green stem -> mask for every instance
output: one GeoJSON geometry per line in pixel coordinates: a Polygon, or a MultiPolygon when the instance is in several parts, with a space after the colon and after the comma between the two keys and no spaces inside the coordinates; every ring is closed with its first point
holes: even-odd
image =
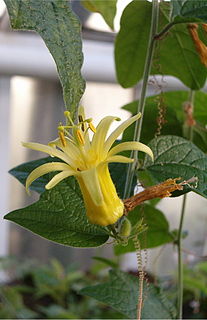
{"type": "MultiPolygon", "coordinates": [[[[145,104],[146,94],[148,81],[151,69],[155,45],[155,37],[157,30],[158,25],[159,5],[159,1],[157,0],[153,0],[152,5],[152,19],[148,45],[147,54],[145,62],[143,77],[143,81],[142,85],[141,94],[139,101],[139,103],[137,109],[137,113],[141,112],[142,116],[140,120],[136,122],[134,134],[134,141],[139,141],[140,139],[143,119],[145,104]]],[[[134,175],[136,168],[138,156],[138,152],[134,150],[131,154],[131,158],[135,159],[134,163],[128,167],[124,193],[124,198],[128,198],[130,195],[131,188],[134,175]]]]}
{"type": "MultiPolygon", "coordinates": [[[[182,234],[184,218],[186,206],[187,195],[186,193],[183,197],[183,201],[182,206],[180,220],[179,226],[177,239],[178,259],[178,301],[177,305],[178,319],[182,319],[183,311],[183,267],[182,248],[182,234]]],[[[189,99],[188,99],[191,104],[193,110],[194,104],[194,92],[192,89],[189,94],[189,99]]],[[[189,129],[189,140],[192,141],[193,137],[193,129],[191,126],[189,129]]]]}
{"type": "Polygon", "coordinates": [[[180,22],[171,22],[166,25],[159,33],[155,34],[154,38],[157,40],[158,40],[164,36],[165,36],[168,31],[175,25],[179,24],[183,24],[187,22],[182,22],[178,21],[180,22]]]}
{"type": "Polygon", "coordinates": [[[183,305],[183,267],[182,248],[182,232],[184,217],[186,205],[187,195],[186,193],[183,197],[183,201],[182,205],[180,221],[179,226],[177,243],[178,255],[178,301],[177,305],[178,315],[178,319],[182,319],[183,305]]]}

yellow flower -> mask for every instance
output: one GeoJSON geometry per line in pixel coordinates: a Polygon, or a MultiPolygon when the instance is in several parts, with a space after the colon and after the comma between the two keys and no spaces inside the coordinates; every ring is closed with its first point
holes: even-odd
{"type": "Polygon", "coordinates": [[[70,117],[69,112],[65,112],[67,122],[65,126],[61,125],[58,127],[59,137],[47,145],[36,143],[23,143],[23,146],[39,151],[44,152],[52,156],[57,157],[64,162],[52,162],[44,164],[33,170],[29,175],[26,181],[26,190],[34,180],[47,173],[54,171],[60,171],[60,173],[56,174],[48,183],[44,188],[51,189],[61,181],[70,176],[75,176],[79,184],[84,199],[87,216],[90,222],[98,225],[105,226],[115,223],[124,213],[124,205],[122,201],[118,196],[109,172],[108,165],[111,162],[131,163],[134,160],[117,154],[126,150],[138,150],[146,153],[153,158],[152,150],[145,145],[139,142],[124,142],[112,147],[114,142],[127,127],[141,117],[140,113],[125,121],[107,137],[108,130],[111,124],[115,120],[120,120],[118,117],[108,116],[101,120],[96,129],[92,123],[92,119],[85,119],[83,109],[79,108],[79,121],[76,126],[70,117]],[[90,129],[93,133],[92,141],[90,141],[88,132],[90,129]]]}

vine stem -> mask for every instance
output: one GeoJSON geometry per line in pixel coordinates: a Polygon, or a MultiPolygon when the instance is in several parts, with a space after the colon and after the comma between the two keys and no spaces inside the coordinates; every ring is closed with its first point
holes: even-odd
{"type": "MultiPolygon", "coordinates": [[[[177,307],[178,319],[182,319],[183,317],[183,266],[182,247],[182,234],[184,218],[186,207],[187,198],[187,194],[186,193],[183,197],[180,220],[179,225],[177,240],[178,260],[178,296],[177,307]]],[[[192,110],[193,112],[194,104],[194,91],[190,89],[189,98],[188,100],[191,104],[192,110]]],[[[190,127],[189,134],[189,140],[192,141],[193,137],[193,127],[190,127]]]]}
{"type": "Polygon", "coordinates": [[[141,318],[142,309],[143,305],[143,296],[144,278],[144,274],[142,260],[141,250],[140,241],[138,240],[138,236],[135,236],[133,239],[134,245],[135,245],[137,261],[138,268],[139,286],[138,294],[137,309],[137,320],[140,320],[141,318]]]}
{"type": "Polygon", "coordinates": [[[183,197],[182,207],[181,212],[179,227],[178,234],[177,242],[178,256],[178,300],[177,305],[178,319],[182,319],[183,307],[183,267],[182,248],[182,232],[184,217],[186,205],[187,195],[186,193],[183,197]]]}
{"type": "MultiPolygon", "coordinates": [[[[139,141],[140,139],[144,113],[146,94],[148,81],[151,69],[153,57],[155,46],[155,37],[157,30],[158,25],[159,7],[159,0],[153,0],[152,5],[152,14],[150,34],[149,37],[147,53],[145,63],[143,77],[143,81],[142,85],[141,94],[137,108],[137,113],[141,112],[142,116],[140,120],[135,124],[134,139],[134,141],[139,141]]],[[[134,175],[136,168],[138,157],[138,152],[136,151],[132,151],[131,156],[135,161],[131,164],[128,167],[126,180],[124,194],[124,198],[128,198],[130,195],[131,188],[134,175]]]]}

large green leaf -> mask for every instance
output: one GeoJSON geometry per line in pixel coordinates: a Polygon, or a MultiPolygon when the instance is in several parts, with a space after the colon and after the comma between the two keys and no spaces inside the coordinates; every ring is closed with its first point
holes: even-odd
{"type": "MultiPolygon", "coordinates": [[[[143,206],[139,206],[129,213],[128,217],[131,222],[133,227],[140,219],[144,218],[144,222],[147,226],[147,230],[145,236],[140,235],[139,240],[142,248],[151,248],[159,246],[166,243],[172,242],[174,239],[172,235],[169,230],[169,225],[163,213],[159,210],[150,205],[146,204],[143,206]]],[[[134,243],[132,239],[130,239],[127,246],[123,246],[120,244],[116,245],[114,249],[116,255],[124,254],[125,253],[135,251],[134,243]]]]}
{"type": "Polygon", "coordinates": [[[45,238],[61,244],[76,247],[95,247],[104,244],[108,239],[108,235],[106,229],[89,223],[86,217],[84,205],[81,193],[77,183],[75,179],[72,177],[60,183],[50,191],[46,191],[40,196],[40,200],[28,207],[13,211],[5,216],[6,219],[14,222],[45,238]]]}
{"type": "MultiPolygon", "coordinates": [[[[147,1],[132,1],[124,10],[121,21],[121,29],[117,36],[115,48],[115,56],[117,77],[120,84],[125,88],[134,86],[138,81],[142,79],[145,60],[146,56],[151,20],[151,3],[147,1]]],[[[172,27],[169,32],[164,38],[157,40],[158,44],[155,54],[153,67],[151,73],[152,74],[172,75],[178,78],[187,86],[192,89],[198,89],[204,86],[206,75],[206,68],[201,62],[192,40],[188,32],[186,24],[180,24],[172,27]]],[[[164,2],[161,7],[160,12],[160,30],[169,23],[169,3],[164,2]]]]}
{"type": "MultiPolygon", "coordinates": [[[[204,86],[207,74],[206,67],[201,63],[200,58],[197,52],[194,44],[190,35],[186,24],[177,24],[171,28],[169,33],[165,37],[159,41],[155,54],[156,63],[154,68],[152,71],[153,74],[159,74],[170,75],[174,76],[178,78],[188,87],[194,90],[198,90],[204,86]]],[[[168,10],[164,9],[169,7],[167,3],[163,3],[161,7],[160,24],[163,26],[170,22],[169,21],[168,10]]]]}
{"type": "Polygon", "coordinates": [[[45,1],[41,0],[5,0],[10,17],[12,28],[24,30],[34,30],[41,36],[53,57],[56,63],[63,90],[63,92],[66,108],[74,114],[78,105],[85,88],[85,83],[80,72],[83,60],[82,49],[82,45],[80,31],[80,23],[76,15],[72,12],[70,2],[63,0],[49,0],[45,1]]]}
{"type": "MultiPolygon", "coordinates": [[[[81,294],[90,296],[110,306],[123,314],[128,318],[133,319],[137,319],[137,311],[136,311],[138,299],[138,278],[118,270],[111,270],[110,273],[110,278],[108,282],[101,284],[84,288],[80,292],[81,294]]],[[[150,285],[144,290],[147,297],[145,300],[142,312],[142,319],[172,319],[172,311],[173,307],[167,300],[163,298],[163,295],[158,288],[154,287],[153,285],[150,285]]]]}
{"type": "Polygon", "coordinates": [[[187,180],[197,176],[198,182],[196,187],[191,186],[186,188],[183,192],[179,192],[179,194],[185,192],[189,191],[193,191],[203,196],[203,197],[207,197],[207,155],[198,148],[191,142],[180,137],[174,136],[161,136],[157,138],[152,140],[149,145],[152,150],[154,154],[154,162],[150,161],[147,157],[145,158],[144,167],[150,174],[154,178],[154,182],[157,183],[161,182],[169,178],[175,178],[179,177],[183,180],[187,180]]]}
{"type": "Polygon", "coordinates": [[[104,0],[82,0],[82,2],[86,9],[90,10],[88,11],[96,12],[100,13],[103,17],[105,21],[109,26],[112,29],[114,29],[114,18],[116,14],[116,6],[117,0],[112,0],[108,1],[104,0]]]}
{"type": "Polygon", "coordinates": [[[180,13],[183,3],[187,0],[173,0],[172,2],[171,0],[172,12],[171,17],[173,18],[181,14],[180,13]]]}
{"type": "Polygon", "coordinates": [[[172,1],[173,11],[173,15],[174,21],[178,22],[179,21],[183,22],[185,21],[189,22],[190,21],[200,21],[207,22],[207,1],[205,0],[188,0],[184,1],[178,0],[174,0],[172,1]]]}
{"type": "Polygon", "coordinates": [[[152,7],[150,2],[143,0],[145,1],[132,1],[125,9],[122,15],[120,25],[120,30],[117,36],[115,46],[115,59],[118,82],[125,88],[134,86],[142,77],[144,68],[144,64],[147,50],[148,40],[150,30],[151,18],[151,13],[152,7]]]}
{"type": "Polygon", "coordinates": [[[189,0],[185,1],[182,7],[180,12],[182,16],[191,17],[195,17],[200,19],[205,22],[207,22],[207,1],[205,0],[189,0]]]}

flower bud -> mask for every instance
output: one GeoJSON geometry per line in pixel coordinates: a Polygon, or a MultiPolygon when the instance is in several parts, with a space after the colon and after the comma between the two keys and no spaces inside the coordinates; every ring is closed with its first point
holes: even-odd
{"type": "Polygon", "coordinates": [[[130,236],[132,227],[131,226],[131,221],[130,223],[129,219],[125,218],[124,219],[121,224],[119,235],[122,237],[128,237],[130,236]]]}

